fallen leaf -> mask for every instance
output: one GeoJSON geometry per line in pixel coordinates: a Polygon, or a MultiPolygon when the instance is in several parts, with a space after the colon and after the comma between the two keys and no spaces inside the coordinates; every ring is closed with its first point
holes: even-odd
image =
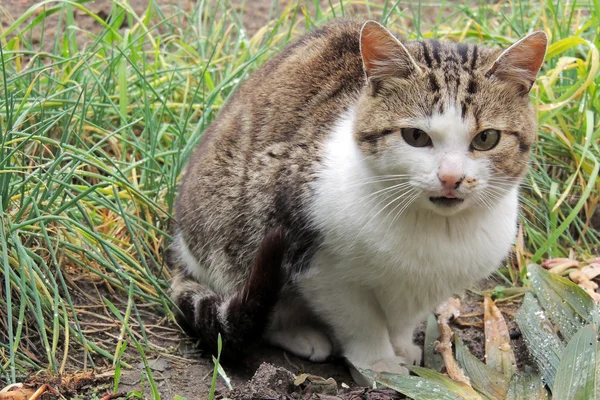
{"type": "Polygon", "coordinates": [[[509,332],[501,312],[494,303],[489,295],[484,298],[484,322],[485,342],[486,364],[510,378],[516,370],[516,360],[512,349],[509,332]]]}
{"type": "Polygon", "coordinates": [[[318,376],[304,373],[295,378],[294,383],[295,386],[305,386],[310,393],[328,395],[336,395],[338,392],[337,382],[332,378],[325,379],[325,378],[318,376]]]}

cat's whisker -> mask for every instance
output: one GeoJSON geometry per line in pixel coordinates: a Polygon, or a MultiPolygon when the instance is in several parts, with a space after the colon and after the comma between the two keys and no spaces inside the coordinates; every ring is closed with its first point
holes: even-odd
{"type": "Polygon", "coordinates": [[[384,177],[382,178],[395,177],[409,177],[412,175],[408,174],[383,174],[379,175],[373,175],[365,176],[357,180],[362,180],[375,178],[379,178],[384,177]]]}
{"type": "Polygon", "coordinates": [[[523,189],[524,188],[529,189],[533,191],[539,191],[545,193],[549,193],[549,188],[544,187],[539,185],[535,187],[533,185],[523,181],[518,184],[513,180],[507,178],[499,177],[492,177],[487,179],[490,184],[511,188],[518,186],[523,189]]]}
{"type": "MultiPolygon", "coordinates": [[[[406,192],[406,196],[402,196],[405,197],[403,201],[401,202],[388,212],[384,220],[388,218],[398,207],[402,207],[402,206],[407,200],[411,198],[412,194],[417,191],[416,189],[412,188],[412,189],[406,192]]],[[[389,232],[389,227],[388,230],[389,232]]]]}
{"type": "Polygon", "coordinates": [[[378,216],[388,207],[392,204],[408,195],[412,192],[412,190],[410,191],[404,192],[398,196],[394,197],[394,199],[389,202],[384,206],[367,221],[355,237],[352,243],[352,247],[356,242],[356,240],[360,237],[363,232],[377,216],[378,216]]]}
{"type": "MultiPolygon", "coordinates": [[[[387,235],[387,233],[395,223],[397,220],[408,207],[419,197],[422,192],[421,190],[415,189],[414,190],[414,195],[404,200],[400,205],[404,204],[397,213],[392,220],[386,232],[387,235]]],[[[394,207],[397,208],[398,206],[394,207]]]]}
{"type": "Polygon", "coordinates": [[[355,187],[378,183],[391,182],[403,180],[403,178],[381,178],[379,179],[374,179],[366,181],[361,182],[357,182],[347,186],[346,187],[350,188],[355,187]]]}
{"type": "MultiPolygon", "coordinates": [[[[367,194],[367,195],[357,200],[350,203],[335,213],[336,216],[348,210],[348,208],[366,203],[369,201],[373,201],[382,196],[386,195],[393,195],[407,187],[411,186],[411,184],[407,182],[406,182],[390,186],[379,190],[375,192],[367,194]],[[391,194],[388,192],[392,192],[391,194]]],[[[384,201],[390,197],[388,196],[384,197],[384,201]]]]}
{"type": "Polygon", "coordinates": [[[493,209],[486,199],[481,193],[476,193],[474,196],[475,200],[481,205],[482,205],[488,209],[489,210],[493,209]]]}

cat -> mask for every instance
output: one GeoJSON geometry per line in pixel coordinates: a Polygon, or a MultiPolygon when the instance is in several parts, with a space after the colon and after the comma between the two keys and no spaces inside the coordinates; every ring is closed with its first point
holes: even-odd
{"type": "Polygon", "coordinates": [[[489,276],[508,255],[516,235],[519,185],[527,169],[536,133],[536,116],[528,95],[543,61],[548,41],[544,32],[534,32],[502,51],[472,44],[428,40],[401,42],[380,23],[336,20],[301,37],[251,75],[232,96],[213,123],[207,129],[184,174],[176,204],[176,226],[167,261],[175,271],[171,291],[181,321],[207,351],[215,353],[218,333],[222,335],[223,357],[235,358],[260,339],[318,363],[337,353],[348,360],[354,380],[361,385],[371,382],[357,370],[361,368],[407,374],[405,365],[421,362],[421,349],[412,342],[413,330],[428,313],[450,296],[489,276]]]}

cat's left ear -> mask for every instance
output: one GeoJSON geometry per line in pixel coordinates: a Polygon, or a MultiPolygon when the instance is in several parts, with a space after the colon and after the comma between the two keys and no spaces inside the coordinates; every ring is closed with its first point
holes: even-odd
{"type": "Polygon", "coordinates": [[[518,85],[526,94],[530,91],[543,62],[546,52],[548,39],[546,33],[542,31],[532,33],[515,43],[503,52],[496,60],[490,70],[486,73],[486,77],[491,78],[495,78],[518,85]]]}
{"type": "Polygon", "coordinates": [[[370,83],[387,78],[396,77],[404,78],[415,72],[420,72],[421,70],[412,57],[404,45],[382,25],[374,21],[367,21],[362,27],[360,34],[360,50],[366,77],[368,82],[370,83]]]}

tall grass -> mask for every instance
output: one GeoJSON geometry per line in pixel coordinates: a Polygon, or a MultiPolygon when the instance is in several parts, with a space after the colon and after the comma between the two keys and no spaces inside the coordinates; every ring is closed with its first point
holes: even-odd
{"type": "Polygon", "coordinates": [[[523,196],[522,231],[516,267],[507,268],[507,277],[517,284],[524,271],[524,260],[568,255],[572,249],[581,257],[588,257],[600,244],[599,232],[588,223],[599,201],[599,99],[598,90],[600,2],[595,0],[564,3],[545,0],[494,5],[479,1],[476,6],[445,2],[430,4],[413,1],[299,1],[282,8],[275,0],[268,25],[250,36],[243,28],[241,14],[227,0],[210,2],[200,0],[189,12],[182,9],[167,16],[153,0],[144,12],[137,14],[126,2],[114,0],[107,20],[100,19],[86,7],[87,0],[49,0],[33,5],[23,16],[10,16],[0,4],[0,17],[12,21],[0,34],[0,213],[0,379],[13,383],[35,369],[58,373],[95,365],[102,358],[115,362],[124,346],[87,329],[95,312],[116,320],[115,334],[138,335],[140,352],[147,339],[143,309],[173,319],[167,294],[169,273],[163,261],[179,174],[206,126],[210,123],[239,82],[300,33],[330,19],[353,13],[356,5],[362,14],[382,21],[408,39],[436,37],[445,40],[475,42],[504,47],[533,29],[544,29],[550,36],[552,45],[532,96],[538,108],[540,127],[535,156],[523,196]],[[50,17],[60,20],[58,34],[34,45],[32,30],[43,29],[50,17]],[[76,10],[95,19],[102,27],[96,34],[77,27],[76,10]]]}

